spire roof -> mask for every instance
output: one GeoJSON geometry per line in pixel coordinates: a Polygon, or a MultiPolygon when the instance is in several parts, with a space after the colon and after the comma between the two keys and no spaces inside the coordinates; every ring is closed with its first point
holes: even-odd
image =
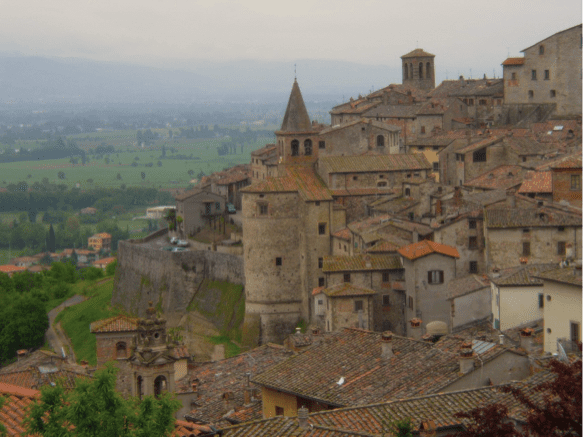
{"type": "Polygon", "coordinates": [[[429,53],[420,48],[418,48],[400,57],[403,59],[403,58],[420,57],[435,57],[435,55],[429,53]]]}
{"type": "Polygon", "coordinates": [[[300,89],[296,79],[294,81],[292,89],[281,128],[281,131],[286,132],[303,132],[311,130],[311,125],[310,118],[306,109],[300,89]]]}

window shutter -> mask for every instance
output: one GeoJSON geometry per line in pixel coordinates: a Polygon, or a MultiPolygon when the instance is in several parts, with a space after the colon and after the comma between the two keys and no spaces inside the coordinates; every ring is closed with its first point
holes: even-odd
{"type": "Polygon", "coordinates": [[[432,271],[428,271],[428,283],[431,284],[432,282],[432,271]]]}
{"type": "Polygon", "coordinates": [[[438,282],[443,283],[444,281],[444,273],[443,271],[439,271],[439,275],[440,281],[438,282]]]}

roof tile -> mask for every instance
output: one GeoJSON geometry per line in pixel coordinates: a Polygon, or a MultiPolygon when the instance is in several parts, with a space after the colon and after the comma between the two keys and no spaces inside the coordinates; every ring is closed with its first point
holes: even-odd
{"type": "Polygon", "coordinates": [[[413,260],[434,253],[442,254],[451,257],[459,258],[460,256],[458,250],[454,247],[448,245],[442,244],[427,240],[424,240],[405,246],[398,249],[398,253],[407,258],[413,260]]]}

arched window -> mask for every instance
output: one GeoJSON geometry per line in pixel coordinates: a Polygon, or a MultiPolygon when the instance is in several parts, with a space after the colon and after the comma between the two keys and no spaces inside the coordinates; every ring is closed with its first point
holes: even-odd
{"type": "Polygon", "coordinates": [[[127,358],[127,347],[125,342],[120,342],[116,344],[116,359],[123,359],[127,358]]]}
{"type": "Polygon", "coordinates": [[[431,65],[428,61],[426,64],[426,78],[429,79],[431,78],[431,65]]]}
{"type": "Polygon", "coordinates": [[[410,197],[410,188],[405,188],[405,196],[410,197]]]}
{"type": "Polygon", "coordinates": [[[307,156],[312,155],[312,143],[311,139],[307,139],[304,141],[304,145],[305,155],[307,156]]]}
{"type": "Polygon", "coordinates": [[[136,387],[137,393],[138,398],[141,399],[143,394],[143,380],[142,376],[138,376],[137,379],[136,383],[137,383],[136,387]]]}
{"type": "Polygon", "coordinates": [[[299,154],[299,141],[297,140],[292,140],[291,145],[291,155],[294,156],[298,156],[299,154]]]}
{"type": "Polygon", "coordinates": [[[154,396],[159,397],[163,392],[167,391],[167,381],[165,376],[157,376],[154,382],[154,396]]]}
{"type": "Polygon", "coordinates": [[[422,79],[423,77],[423,64],[421,61],[419,64],[419,79],[422,79]]]}
{"type": "Polygon", "coordinates": [[[406,62],[404,65],[404,79],[408,79],[408,66],[406,62]]]}
{"type": "Polygon", "coordinates": [[[377,138],[377,147],[383,147],[385,146],[384,137],[383,135],[378,135],[377,138]]]}

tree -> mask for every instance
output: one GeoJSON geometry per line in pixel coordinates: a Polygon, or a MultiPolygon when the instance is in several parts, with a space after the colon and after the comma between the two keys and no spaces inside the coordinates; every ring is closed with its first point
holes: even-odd
{"type": "Polygon", "coordinates": [[[62,180],[65,179],[65,173],[63,171],[59,171],[58,174],[58,178],[62,180]]]}
{"type": "Polygon", "coordinates": [[[47,250],[52,253],[54,253],[56,249],[56,241],[54,229],[51,222],[48,234],[47,245],[47,250]]]}
{"type": "Polygon", "coordinates": [[[116,177],[117,180],[122,180],[122,177],[120,173],[118,173],[116,177]]]}
{"type": "Polygon", "coordinates": [[[145,172],[143,172],[142,170],[141,175],[142,180],[145,180],[146,175],[145,172]]]}
{"type": "Polygon", "coordinates": [[[32,403],[25,421],[28,434],[39,434],[43,436],[167,436],[173,431],[175,422],[174,414],[182,404],[167,392],[158,398],[147,396],[142,400],[135,398],[125,399],[115,391],[116,375],[118,371],[111,362],[105,368],[96,372],[93,380],[85,379],[77,379],[75,388],[67,394],[60,383],[55,386],[46,386],[42,389],[40,398],[32,403]]]}
{"type": "MultiPolygon", "coordinates": [[[[511,393],[518,402],[523,406],[526,417],[526,423],[524,427],[525,436],[582,436],[582,363],[580,359],[570,365],[554,360],[550,360],[549,369],[557,375],[554,380],[541,383],[528,391],[529,395],[518,385],[509,385],[502,388],[502,392],[511,393]],[[537,393],[541,394],[542,402],[534,402],[532,396],[537,393]]],[[[508,408],[499,402],[487,406],[456,414],[456,417],[469,419],[464,436],[522,436],[512,423],[508,415],[508,408]]]]}

